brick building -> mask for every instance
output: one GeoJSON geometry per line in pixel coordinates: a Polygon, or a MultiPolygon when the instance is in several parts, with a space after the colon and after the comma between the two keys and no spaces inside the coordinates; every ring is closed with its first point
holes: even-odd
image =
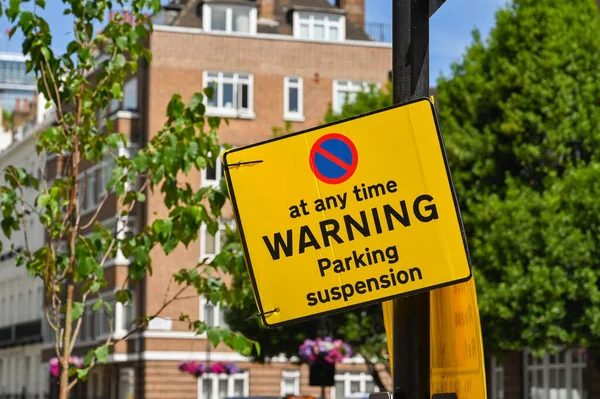
{"type": "MultiPolygon", "coordinates": [[[[220,142],[239,146],[270,138],[274,129],[290,122],[294,131],[320,124],[329,106],[339,111],[344,102],[372,84],[385,85],[391,68],[391,45],[372,41],[364,31],[364,0],[203,0],[177,0],[167,5],[155,17],[154,30],[147,43],[153,54],[152,64],[141,63],[139,71],[125,83],[123,101],[115,101],[99,117],[114,120],[116,129],[131,138],[131,147],[120,149],[121,156],[131,154],[146,143],[164,122],[168,100],[177,92],[186,100],[207,86],[217,87],[215,97],[207,103],[207,115],[227,117],[230,123],[219,128],[220,142]]],[[[223,310],[208,303],[201,297],[178,302],[152,321],[146,331],[135,334],[111,348],[108,364],[94,369],[86,383],[77,385],[73,398],[189,398],[220,399],[237,396],[278,396],[287,394],[320,395],[320,389],[308,387],[308,370],[279,357],[264,365],[257,365],[225,347],[211,348],[205,336],[197,336],[178,318],[182,312],[216,326],[224,325],[223,310]],[[177,365],[182,360],[234,362],[241,370],[238,374],[197,379],[178,370],[177,365]]],[[[80,338],[74,352],[83,356],[89,348],[98,345],[109,334],[109,319],[114,319],[114,337],[123,337],[134,317],[154,314],[161,305],[171,275],[182,267],[189,267],[220,252],[220,232],[215,238],[201,230],[199,242],[186,248],[178,248],[167,257],[159,250],[152,252],[154,276],[130,287],[134,293],[134,301],[124,305],[115,302],[114,294],[128,276],[128,260],[120,255],[106,264],[105,275],[110,285],[100,293],[104,300],[114,304],[114,315],[85,311],[80,338]]],[[[125,218],[119,216],[114,195],[109,194],[99,211],[99,221],[107,228],[125,229],[122,234],[137,230],[166,213],[160,193],[148,193],[147,202],[125,218]]],[[[99,208],[113,164],[107,159],[99,164],[84,166],[80,176],[82,224],[86,223],[99,208]]],[[[355,358],[340,366],[331,395],[337,399],[366,397],[375,388],[362,359],[355,358]]],[[[43,369],[54,353],[52,332],[43,321],[43,341],[38,349],[40,356],[28,355],[29,362],[11,362],[0,375],[0,384],[8,381],[28,364],[43,369]]],[[[222,174],[221,165],[184,176],[181,181],[195,187],[216,184],[222,174]]],[[[61,158],[50,157],[45,161],[49,179],[61,168],[61,158]]],[[[53,394],[57,384],[51,383],[37,391],[40,395],[53,394]]],[[[9,394],[19,393],[21,388],[11,383],[9,394]]],[[[223,224],[231,222],[231,214],[226,212],[223,224]]]]}

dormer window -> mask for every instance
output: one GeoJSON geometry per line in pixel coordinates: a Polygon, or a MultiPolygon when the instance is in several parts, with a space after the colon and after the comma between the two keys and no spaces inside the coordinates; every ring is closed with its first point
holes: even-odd
{"type": "Polygon", "coordinates": [[[252,7],[239,5],[213,4],[204,4],[202,12],[203,14],[203,26],[204,30],[212,32],[251,34],[256,34],[257,16],[257,11],[256,7],[252,7]]]}
{"type": "Polygon", "coordinates": [[[320,13],[298,12],[294,12],[293,19],[294,23],[293,30],[295,38],[311,40],[336,41],[341,41],[345,40],[345,17],[341,15],[320,13]]]}

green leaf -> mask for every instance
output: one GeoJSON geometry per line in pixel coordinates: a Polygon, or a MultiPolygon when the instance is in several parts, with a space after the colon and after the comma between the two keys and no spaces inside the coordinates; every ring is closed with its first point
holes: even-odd
{"type": "Polygon", "coordinates": [[[84,304],[81,302],[73,302],[72,311],[72,320],[74,321],[78,319],[83,315],[84,311],[84,304]]]}
{"type": "Polygon", "coordinates": [[[171,119],[175,120],[176,119],[182,115],[185,108],[185,106],[181,100],[181,95],[177,94],[176,94],[174,95],[173,95],[167,107],[167,116],[171,119]]]}
{"type": "Polygon", "coordinates": [[[118,48],[122,50],[126,50],[128,47],[128,38],[125,36],[118,36],[115,41],[118,48]]]}
{"type": "Polygon", "coordinates": [[[14,20],[17,16],[19,14],[21,1],[19,0],[10,0],[9,7],[6,11],[6,15],[12,20],[14,20]]]}
{"type": "Polygon", "coordinates": [[[90,285],[90,292],[94,294],[98,293],[101,287],[101,285],[99,282],[95,281],[90,285]]]}
{"type": "Polygon", "coordinates": [[[45,59],[49,61],[51,58],[51,56],[50,51],[48,47],[41,47],[40,50],[45,59]]]}
{"type": "Polygon", "coordinates": [[[209,99],[213,99],[214,95],[214,88],[212,87],[205,87],[203,93],[204,91],[205,96],[209,99]]]}
{"type": "Polygon", "coordinates": [[[259,355],[260,357],[261,351],[261,347],[259,342],[257,341],[254,342],[254,347],[258,357],[259,355]]]}
{"type": "Polygon", "coordinates": [[[122,84],[118,83],[120,82],[115,82],[111,87],[111,93],[114,99],[121,99],[122,97],[122,84]]]}
{"type": "Polygon", "coordinates": [[[85,368],[81,369],[77,369],[76,368],[77,378],[85,382],[87,378],[89,369],[85,368]]]}
{"type": "Polygon", "coordinates": [[[21,25],[24,30],[28,30],[33,20],[34,15],[30,12],[22,12],[21,14],[20,21],[21,25]]]}
{"type": "Polygon", "coordinates": [[[140,192],[136,192],[136,200],[141,203],[145,202],[146,201],[146,197],[144,193],[140,192]]]}
{"type": "Polygon", "coordinates": [[[4,217],[0,223],[0,225],[5,236],[6,235],[9,239],[11,236],[12,230],[16,230],[16,228],[14,227],[17,222],[18,221],[11,216],[6,216],[8,217],[4,217]]]}
{"type": "Polygon", "coordinates": [[[95,302],[92,309],[94,310],[92,311],[98,311],[102,306],[104,302],[104,301],[100,299],[96,302],[95,302]]]}
{"type": "MultiPolygon", "coordinates": [[[[247,340],[242,336],[238,334],[236,334],[233,339],[233,349],[240,353],[244,355],[247,355],[249,346],[247,340]]],[[[250,348],[251,350],[251,345],[250,348]]]]}
{"type": "Polygon", "coordinates": [[[124,55],[119,53],[119,54],[116,55],[114,60],[113,63],[115,67],[120,69],[124,67],[126,62],[126,59],[124,55]]]}
{"type": "Polygon", "coordinates": [[[130,290],[126,289],[121,289],[123,290],[119,290],[115,293],[116,299],[117,301],[123,304],[130,302],[132,298],[130,290]]]}
{"type": "Polygon", "coordinates": [[[215,347],[218,345],[221,340],[221,336],[220,331],[218,328],[214,327],[209,327],[207,332],[207,336],[212,345],[215,347]]]}
{"type": "Polygon", "coordinates": [[[88,255],[80,255],[76,261],[75,267],[78,274],[84,278],[91,274],[95,269],[98,262],[95,258],[90,257],[88,253],[88,255]]]}
{"type": "Polygon", "coordinates": [[[201,114],[205,113],[204,112],[203,95],[199,93],[194,93],[188,105],[189,109],[193,112],[198,112],[201,114]]]}
{"type": "Polygon", "coordinates": [[[84,359],[84,367],[87,368],[89,367],[95,355],[95,350],[93,349],[89,349],[84,359]]]}
{"type": "Polygon", "coordinates": [[[108,359],[109,351],[109,347],[105,344],[95,349],[95,355],[98,360],[99,363],[106,363],[108,359]]]}
{"type": "Polygon", "coordinates": [[[136,171],[141,172],[145,171],[148,168],[149,164],[149,158],[147,154],[143,152],[139,151],[135,156],[132,161],[133,165],[136,170],[136,171]]]}

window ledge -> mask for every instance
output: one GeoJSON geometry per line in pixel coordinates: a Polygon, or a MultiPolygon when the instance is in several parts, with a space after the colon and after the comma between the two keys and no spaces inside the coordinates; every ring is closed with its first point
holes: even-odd
{"type": "Polygon", "coordinates": [[[112,120],[117,119],[139,119],[139,113],[134,111],[120,109],[112,112],[106,117],[112,120]]]}
{"type": "Polygon", "coordinates": [[[256,36],[258,32],[251,32],[253,31],[247,32],[237,31],[217,30],[210,29],[209,31],[208,29],[204,31],[206,32],[224,35],[246,36],[256,36]]]}
{"type": "Polygon", "coordinates": [[[201,187],[207,187],[218,188],[219,186],[219,181],[213,180],[205,180],[201,182],[201,187]]]}
{"type": "Polygon", "coordinates": [[[207,116],[214,116],[227,118],[248,119],[255,119],[256,115],[255,115],[254,111],[241,111],[228,109],[214,108],[207,108],[206,113],[207,116]]]}
{"type": "Polygon", "coordinates": [[[204,262],[204,264],[207,264],[213,261],[216,256],[216,254],[208,255],[210,254],[202,254],[199,259],[199,262],[204,262]]]}
{"type": "Polygon", "coordinates": [[[341,39],[322,39],[310,38],[298,36],[294,36],[293,35],[294,39],[302,41],[318,43],[323,43],[336,44],[343,43],[347,40],[345,38],[341,39]]]}
{"type": "Polygon", "coordinates": [[[304,122],[305,120],[305,116],[303,115],[294,115],[292,114],[286,115],[284,113],[283,120],[293,122],[304,122]]]}

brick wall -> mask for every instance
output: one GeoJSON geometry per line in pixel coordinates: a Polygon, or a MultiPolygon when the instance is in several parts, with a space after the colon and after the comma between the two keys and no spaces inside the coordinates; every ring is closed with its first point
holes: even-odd
{"type": "Polygon", "coordinates": [[[284,125],[283,114],[283,77],[288,76],[298,76],[304,79],[304,104],[305,122],[292,124],[295,131],[315,126],[321,122],[329,104],[332,100],[334,79],[352,79],[386,83],[391,64],[391,48],[281,40],[272,40],[156,31],[150,40],[153,57],[150,73],[150,132],[156,132],[164,120],[166,106],[172,94],[178,92],[186,99],[203,88],[202,74],[204,70],[253,73],[254,77],[254,110],[257,118],[253,120],[230,119],[230,127],[225,126],[220,130],[221,140],[236,145],[240,145],[270,138],[274,127],[284,125]]]}
{"type": "MultiPolygon", "coordinates": [[[[145,399],[174,398],[188,399],[198,398],[198,379],[186,373],[180,372],[177,367],[177,362],[171,361],[148,361],[146,365],[146,380],[145,399]]],[[[300,370],[300,394],[313,396],[319,399],[322,388],[309,386],[309,368],[305,365],[299,366],[289,363],[276,362],[267,364],[244,363],[235,363],[242,372],[249,371],[249,396],[279,396],[281,392],[282,371],[300,370]]],[[[347,371],[366,372],[365,365],[337,365],[337,373],[347,371]]],[[[326,398],[330,398],[331,388],[326,388],[326,398]]]]}

